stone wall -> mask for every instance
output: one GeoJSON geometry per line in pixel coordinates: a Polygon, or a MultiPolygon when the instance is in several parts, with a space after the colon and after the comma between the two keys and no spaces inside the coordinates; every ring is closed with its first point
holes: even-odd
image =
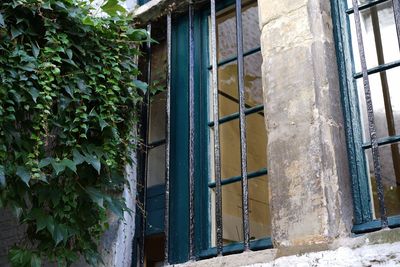
{"type": "Polygon", "coordinates": [[[352,216],[351,185],[348,171],[345,139],[340,97],[337,68],[329,1],[321,0],[275,0],[267,1],[259,0],[260,26],[262,30],[261,44],[264,62],[262,67],[267,131],[268,131],[268,163],[271,194],[272,234],[275,246],[295,246],[307,244],[322,244],[331,242],[336,237],[349,235],[352,216]]]}

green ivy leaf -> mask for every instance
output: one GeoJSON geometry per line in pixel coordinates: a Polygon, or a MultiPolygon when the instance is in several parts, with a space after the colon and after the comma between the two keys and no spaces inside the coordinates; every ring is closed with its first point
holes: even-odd
{"type": "Polygon", "coordinates": [[[66,166],[65,165],[55,161],[52,161],[51,164],[56,174],[57,175],[58,175],[65,170],[66,166]]]}
{"type": "Polygon", "coordinates": [[[29,88],[29,91],[28,91],[30,95],[31,95],[34,102],[36,103],[37,101],[38,95],[39,97],[39,91],[34,87],[29,88]]]}
{"type": "Polygon", "coordinates": [[[126,9],[120,5],[118,4],[118,0],[108,0],[101,8],[104,12],[111,16],[115,16],[118,15],[118,12],[122,13],[126,13],[126,9]]]}
{"type": "Polygon", "coordinates": [[[1,12],[0,13],[0,27],[3,28],[6,26],[5,23],[4,18],[1,12]]]}
{"type": "Polygon", "coordinates": [[[81,164],[85,161],[85,157],[79,153],[76,149],[73,149],[73,161],[75,165],[77,165],[81,164]]]}
{"type": "Polygon", "coordinates": [[[39,168],[43,168],[47,166],[53,162],[54,160],[53,158],[49,157],[46,158],[41,160],[40,161],[38,165],[39,168]]]}
{"type": "Polygon", "coordinates": [[[105,119],[99,118],[99,124],[101,128],[101,130],[102,132],[104,128],[110,125],[104,120],[105,119]]]}
{"type": "Polygon", "coordinates": [[[36,254],[33,254],[31,260],[31,267],[40,267],[42,266],[42,262],[40,257],[36,254]]]}
{"type": "Polygon", "coordinates": [[[146,93],[148,88],[148,84],[139,80],[134,80],[133,83],[135,86],[136,87],[140,89],[144,94],[146,93]]]}
{"type": "Polygon", "coordinates": [[[96,156],[88,154],[87,156],[86,154],[85,161],[88,163],[100,174],[101,168],[101,164],[100,159],[96,156]]]}
{"type": "Polygon", "coordinates": [[[29,172],[26,167],[20,166],[17,167],[16,175],[20,177],[23,182],[29,187],[29,182],[31,178],[31,176],[29,172]]]}
{"type": "Polygon", "coordinates": [[[4,166],[2,165],[0,165],[0,187],[4,187],[6,186],[6,182],[5,173],[4,166]]]}
{"type": "Polygon", "coordinates": [[[14,39],[23,34],[23,32],[18,28],[13,27],[15,26],[11,26],[11,39],[14,39]]]}
{"type": "Polygon", "coordinates": [[[95,188],[90,187],[86,189],[86,190],[93,202],[95,203],[102,208],[104,208],[104,194],[103,194],[95,188]]]}
{"type": "Polygon", "coordinates": [[[66,52],[67,55],[70,60],[72,60],[73,56],[73,53],[71,49],[67,49],[66,52]]]}
{"type": "Polygon", "coordinates": [[[77,170],[76,165],[74,162],[74,161],[68,159],[64,159],[59,163],[61,164],[68,168],[72,171],[76,173],[77,170]]]}
{"type": "Polygon", "coordinates": [[[116,215],[120,218],[123,219],[124,217],[124,207],[118,199],[115,199],[113,198],[108,201],[108,208],[116,215]]]}
{"type": "Polygon", "coordinates": [[[39,44],[38,46],[37,42],[33,43],[33,41],[31,44],[33,56],[36,58],[38,58],[40,51],[39,44]]]}

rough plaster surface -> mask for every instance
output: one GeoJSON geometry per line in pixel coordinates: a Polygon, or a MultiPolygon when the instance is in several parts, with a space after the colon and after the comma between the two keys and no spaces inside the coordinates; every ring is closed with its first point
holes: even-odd
{"type": "Polygon", "coordinates": [[[330,267],[355,267],[378,266],[400,266],[400,241],[399,243],[374,245],[368,246],[364,246],[359,248],[353,249],[346,247],[342,247],[332,251],[328,251],[309,253],[299,256],[280,257],[272,262],[250,265],[247,267],[284,267],[288,266],[305,267],[329,266],[330,267]]]}
{"type": "Polygon", "coordinates": [[[110,218],[110,230],[103,236],[101,246],[105,267],[130,267],[132,259],[132,242],[134,237],[135,229],[136,194],[136,170],[135,166],[128,166],[126,169],[126,173],[128,181],[128,186],[125,186],[123,196],[125,198],[128,208],[132,210],[132,214],[125,212],[123,221],[113,217],[110,218]]]}
{"type": "Polygon", "coordinates": [[[271,208],[274,243],[276,247],[329,243],[336,237],[349,235],[352,215],[351,194],[345,142],[335,50],[329,1],[319,0],[303,0],[289,1],[275,0],[267,1],[259,0],[260,25],[262,30],[263,82],[268,140],[268,163],[271,195],[271,208]]]}

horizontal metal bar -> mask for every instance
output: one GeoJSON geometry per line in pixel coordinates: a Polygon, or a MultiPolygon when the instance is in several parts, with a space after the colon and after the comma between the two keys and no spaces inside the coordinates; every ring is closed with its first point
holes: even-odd
{"type": "MultiPolygon", "coordinates": [[[[378,144],[378,146],[388,145],[389,144],[393,144],[397,142],[400,142],[400,135],[395,135],[397,136],[392,136],[381,138],[380,138],[377,140],[378,144]]],[[[362,146],[363,149],[368,149],[372,148],[372,146],[371,142],[366,142],[368,143],[364,143],[362,146]]]]}
{"type": "MultiPolygon", "coordinates": [[[[383,3],[390,1],[391,0],[375,0],[377,1],[372,1],[362,5],[359,5],[359,9],[360,11],[377,5],[383,3]]],[[[349,14],[353,14],[354,12],[354,8],[350,8],[346,10],[346,13],[349,14]]]]}
{"type": "Polygon", "coordinates": [[[148,147],[151,148],[155,148],[159,146],[167,144],[166,143],[166,139],[162,139],[162,140],[155,141],[151,143],[148,144],[148,147]]]}
{"type": "MultiPolygon", "coordinates": [[[[239,118],[240,115],[238,111],[237,113],[234,113],[221,118],[219,121],[220,124],[222,124],[239,118]]],[[[264,109],[264,105],[261,104],[251,108],[245,110],[245,115],[250,115],[261,111],[264,109]]],[[[214,126],[214,121],[208,123],[209,128],[214,126]]]]}
{"type": "MultiPolygon", "coordinates": [[[[248,179],[256,178],[268,174],[268,170],[265,168],[262,169],[248,174],[248,179]]],[[[233,177],[224,179],[221,181],[221,185],[226,185],[231,184],[236,182],[241,181],[242,177],[240,176],[235,176],[233,177]]],[[[216,186],[216,182],[210,182],[208,185],[209,188],[215,188],[216,186]]]]}
{"type": "MultiPolygon", "coordinates": [[[[237,56],[233,56],[221,61],[217,64],[218,66],[219,67],[227,64],[237,60],[237,56]]],[[[244,57],[249,56],[256,53],[261,51],[261,47],[257,47],[247,51],[248,52],[243,53],[243,55],[244,57]]],[[[211,65],[207,68],[210,70],[212,69],[212,65],[211,65]]]]}
{"type": "MultiPolygon", "coordinates": [[[[396,67],[400,66],[400,60],[396,61],[394,61],[389,63],[380,65],[370,69],[369,68],[367,72],[369,75],[373,74],[388,70],[389,70],[396,67]]],[[[362,72],[358,72],[353,75],[353,78],[358,79],[363,77],[363,76],[362,72]]]]}

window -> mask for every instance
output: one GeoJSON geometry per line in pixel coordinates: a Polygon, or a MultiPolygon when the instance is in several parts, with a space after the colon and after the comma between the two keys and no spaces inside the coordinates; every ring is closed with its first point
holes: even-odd
{"type": "Polygon", "coordinates": [[[400,137],[400,92],[397,87],[400,81],[400,68],[399,33],[400,21],[396,21],[395,17],[399,18],[400,11],[398,1],[358,1],[357,6],[353,6],[353,0],[338,0],[332,2],[336,26],[337,48],[339,59],[339,68],[341,76],[341,86],[346,124],[346,128],[353,186],[355,210],[355,218],[353,231],[357,233],[379,229],[387,225],[391,227],[400,226],[400,161],[399,145],[400,137]]]}
{"type": "Polygon", "coordinates": [[[139,244],[143,265],[158,266],[164,253],[168,254],[169,263],[180,263],[189,260],[191,256],[198,259],[216,256],[218,241],[222,241],[224,254],[234,253],[244,251],[245,231],[243,224],[243,192],[248,193],[248,232],[250,249],[254,250],[272,247],[270,223],[266,147],[266,136],[261,75],[260,30],[259,32],[257,1],[243,1],[241,12],[243,39],[243,100],[241,109],[240,104],[238,65],[239,60],[236,37],[237,32],[234,0],[217,1],[216,10],[216,48],[217,70],[212,65],[212,29],[209,3],[196,6],[192,17],[186,12],[172,15],[171,34],[171,45],[168,45],[165,22],[153,22],[153,37],[160,43],[151,47],[150,66],[148,74],[146,65],[141,68],[151,81],[157,80],[166,85],[167,61],[168,49],[171,48],[170,115],[169,127],[165,127],[168,96],[168,92],[157,93],[149,103],[143,125],[147,130],[144,139],[142,172],[146,173],[146,177],[138,187],[143,193],[140,201],[145,204],[146,215],[142,220],[146,226],[139,244]],[[214,89],[212,80],[214,71],[218,71],[218,107],[217,111],[219,128],[220,168],[222,199],[220,217],[216,211],[218,200],[217,187],[214,134],[216,129],[213,100],[214,89]],[[247,191],[242,191],[242,155],[246,155],[248,187],[247,191]],[[246,124],[245,130],[247,138],[241,138],[240,115],[246,124]],[[217,236],[218,219],[221,218],[223,233],[220,240],[217,236]],[[169,207],[167,231],[164,226],[164,208],[169,207]],[[165,194],[165,173],[169,174],[169,194],[165,194]],[[193,164],[193,188],[190,182],[191,164],[193,164]],[[165,148],[169,146],[169,162],[166,159],[165,148]],[[162,245],[166,237],[168,241],[167,252],[162,245]],[[247,146],[246,153],[240,152],[243,143],[247,146]],[[194,134],[191,142],[190,136],[191,126],[194,134]],[[170,163],[166,171],[165,162],[170,163]],[[165,196],[169,197],[169,201],[165,202],[165,196]],[[195,61],[189,60],[192,55],[195,61]],[[190,162],[191,155],[195,160],[190,162]],[[193,42],[189,42],[192,35],[193,42]]]}

